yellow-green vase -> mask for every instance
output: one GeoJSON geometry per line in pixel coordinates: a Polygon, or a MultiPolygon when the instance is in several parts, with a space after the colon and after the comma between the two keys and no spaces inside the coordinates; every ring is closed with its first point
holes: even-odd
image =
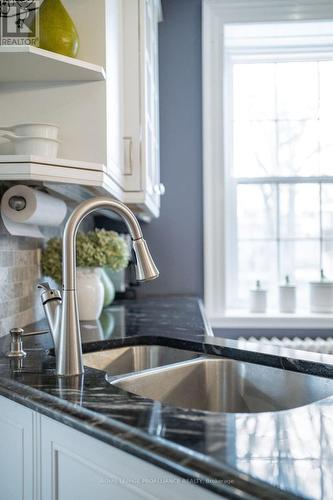
{"type": "Polygon", "coordinates": [[[44,0],[39,10],[39,24],[40,28],[39,45],[40,48],[61,54],[71,57],[76,57],[79,47],[79,37],[74,24],[71,18],[60,0],[44,0]]]}

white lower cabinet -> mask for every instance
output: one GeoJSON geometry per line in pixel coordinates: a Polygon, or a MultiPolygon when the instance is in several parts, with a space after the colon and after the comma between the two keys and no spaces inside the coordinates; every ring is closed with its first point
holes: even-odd
{"type": "Polygon", "coordinates": [[[0,396],[0,500],[71,500],[75,499],[86,500],[169,500],[170,494],[174,500],[213,500],[221,497],[210,492],[160,468],[71,428],[0,396]]]}
{"type": "Polygon", "coordinates": [[[20,405],[0,396],[0,496],[1,500],[35,500],[36,496],[35,472],[36,468],[34,449],[34,412],[20,405]]]}

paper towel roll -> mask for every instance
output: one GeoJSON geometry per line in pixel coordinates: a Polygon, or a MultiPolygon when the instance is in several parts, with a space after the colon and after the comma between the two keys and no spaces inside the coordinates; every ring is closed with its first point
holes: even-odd
{"type": "Polygon", "coordinates": [[[36,190],[24,185],[16,185],[7,190],[3,196],[1,202],[1,213],[4,224],[10,234],[18,236],[27,236],[39,238],[44,237],[38,226],[57,226],[61,224],[66,215],[67,207],[64,201],[53,197],[41,191],[36,190]],[[25,199],[25,206],[20,210],[16,210],[10,204],[11,197],[19,197],[25,199]]]}

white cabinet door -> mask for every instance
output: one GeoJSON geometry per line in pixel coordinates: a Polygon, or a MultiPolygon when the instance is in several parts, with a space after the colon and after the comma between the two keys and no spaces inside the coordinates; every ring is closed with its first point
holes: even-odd
{"type": "Polygon", "coordinates": [[[160,13],[160,4],[159,0],[141,0],[141,22],[144,28],[141,41],[141,53],[146,55],[142,60],[143,81],[144,95],[144,123],[142,124],[143,130],[143,159],[145,166],[145,171],[144,188],[149,196],[153,199],[154,203],[159,206],[160,192],[160,155],[159,132],[159,89],[158,66],[158,25],[160,13]]]}
{"type": "Polygon", "coordinates": [[[123,68],[124,78],[124,104],[123,108],[124,116],[124,187],[126,191],[142,191],[142,178],[141,139],[141,109],[142,107],[140,94],[141,90],[141,71],[140,48],[140,0],[123,0],[123,32],[124,42],[123,46],[124,64],[123,68]]]}
{"type": "Polygon", "coordinates": [[[124,167],[125,189],[128,193],[128,200],[142,200],[148,206],[154,205],[156,214],[158,213],[162,191],[160,183],[160,152],[159,129],[159,92],[158,69],[158,25],[161,14],[161,7],[160,0],[124,0],[124,96],[124,146],[125,154],[124,167]],[[136,199],[134,193],[138,194],[136,199]]]}
{"type": "Polygon", "coordinates": [[[36,456],[34,452],[33,442],[34,430],[34,412],[1,396],[0,397],[0,498],[4,500],[32,500],[36,498],[37,485],[35,481],[35,464],[36,456]]]}
{"type": "Polygon", "coordinates": [[[79,432],[67,426],[58,423],[46,417],[42,417],[42,500],[71,500],[75,499],[86,500],[96,499],[101,500],[170,500],[170,491],[174,500],[213,500],[221,497],[183,480],[179,477],[163,470],[131,455],[79,432]]]}
{"type": "Polygon", "coordinates": [[[105,5],[106,25],[106,75],[107,73],[106,88],[107,118],[106,123],[107,159],[107,166],[109,175],[122,187],[123,181],[124,160],[123,139],[123,98],[123,15],[122,0],[108,0],[105,5]]]}

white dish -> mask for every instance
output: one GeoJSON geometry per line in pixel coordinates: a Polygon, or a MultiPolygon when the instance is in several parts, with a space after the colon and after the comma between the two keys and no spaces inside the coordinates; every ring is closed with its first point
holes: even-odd
{"type": "Polygon", "coordinates": [[[9,140],[13,143],[14,147],[14,154],[21,155],[36,155],[44,157],[53,158],[57,157],[59,141],[54,139],[41,137],[17,136],[15,134],[7,133],[3,133],[2,137],[9,140]]]}
{"type": "Polygon", "coordinates": [[[27,123],[23,124],[19,124],[7,127],[0,127],[0,131],[7,132],[11,132],[18,136],[45,138],[57,140],[58,139],[59,127],[53,124],[39,123],[27,123]]]}

